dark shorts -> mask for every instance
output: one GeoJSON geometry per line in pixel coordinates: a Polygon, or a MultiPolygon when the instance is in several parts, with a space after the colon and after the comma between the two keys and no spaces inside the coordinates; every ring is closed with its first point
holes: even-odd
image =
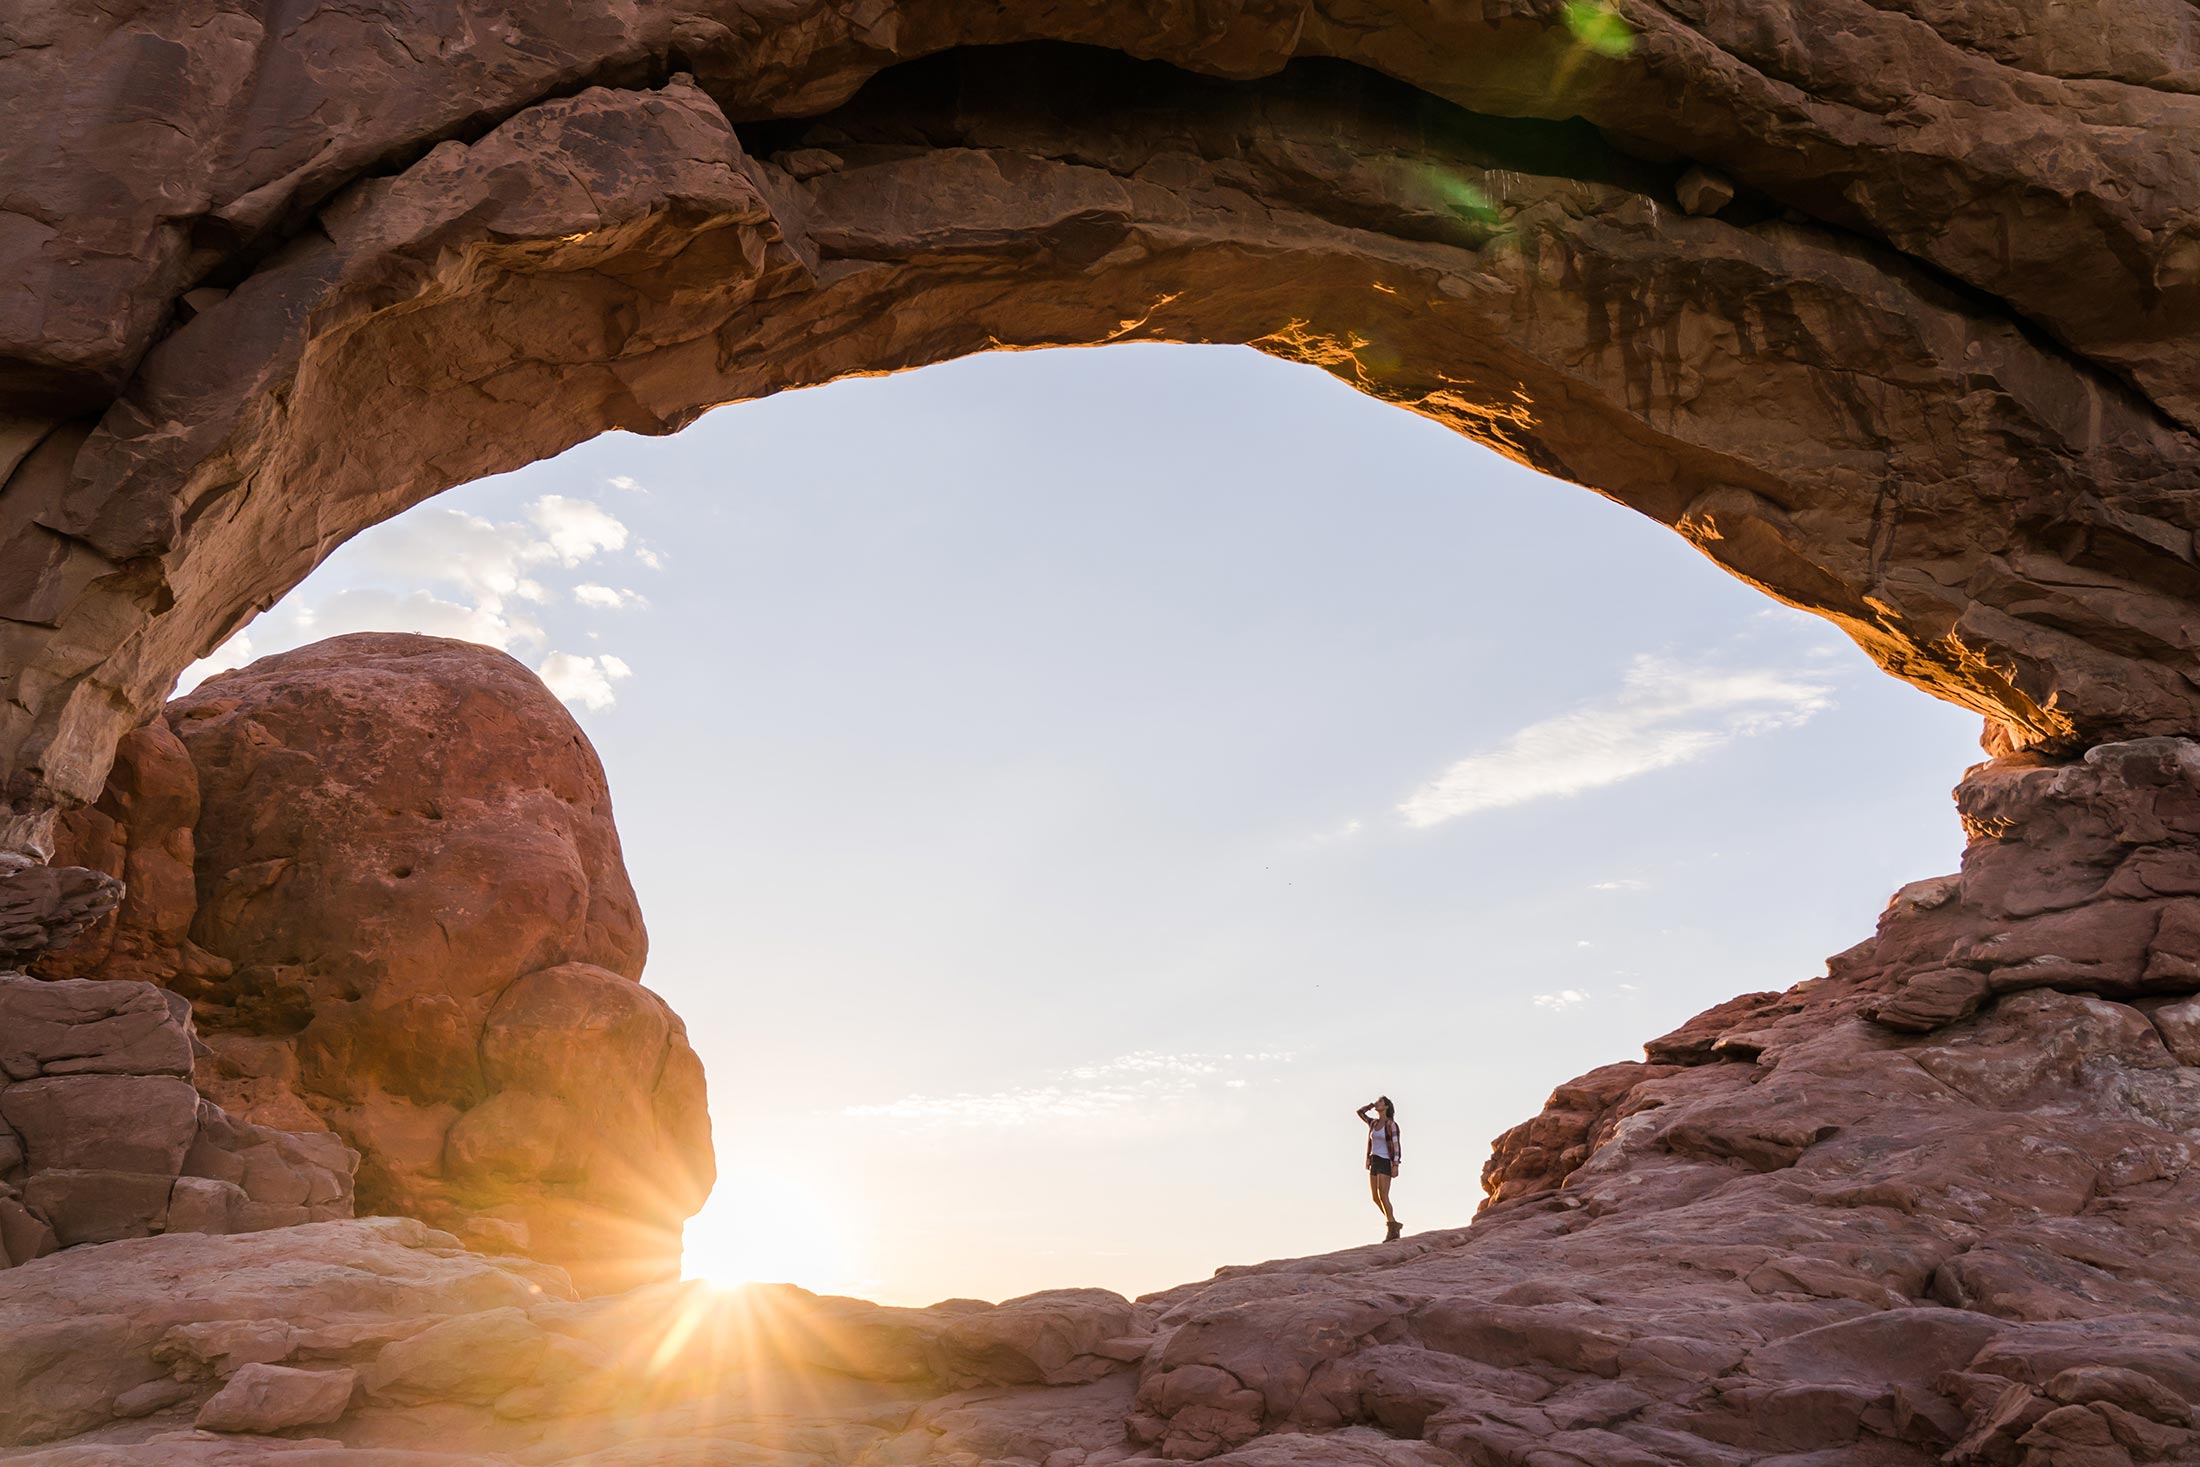
{"type": "Polygon", "coordinates": [[[1370,1173],[1378,1176],[1389,1177],[1394,1175],[1393,1163],[1388,1157],[1370,1156],[1367,1161],[1367,1168],[1370,1173]]]}

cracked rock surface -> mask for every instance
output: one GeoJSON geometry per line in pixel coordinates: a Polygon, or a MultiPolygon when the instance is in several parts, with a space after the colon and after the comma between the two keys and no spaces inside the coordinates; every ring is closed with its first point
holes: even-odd
{"type": "Polygon", "coordinates": [[[169,1231],[211,1233],[252,1231],[351,1216],[356,1155],[320,1128],[295,1133],[239,1120],[205,1098],[192,1082],[204,1052],[183,999],[138,981],[38,980],[22,974],[0,973],[0,1270],[67,1248],[169,1231]]]}

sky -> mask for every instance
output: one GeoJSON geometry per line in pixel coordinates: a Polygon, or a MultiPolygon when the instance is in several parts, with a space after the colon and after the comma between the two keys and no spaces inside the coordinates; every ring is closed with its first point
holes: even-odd
{"type": "Polygon", "coordinates": [[[1550,1090],[1728,997],[1816,976],[1826,956],[1864,939],[1896,886],[1955,869],[1962,840],[1947,792],[1978,754],[1978,719],[1883,675],[1837,631],[1733,581],[1667,529],[1305,369],[1237,348],[1129,345],[980,357],[721,408],[672,438],[610,434],[517,472],[463,486],[358,537],[193,674],[355,629],[417,630],[505,647],[567,700],[602,756],[653,947],[645,981],[681,1012],[707,1068],[722,1181],[688,1234],[690,1271],[912,1303],[1090,1284],[1140,1294],[1246,1263],[1378,1241],[1354,1108],[1382,1092],[1396,1100],[1406,1153],[1393,1202],[1409,1233],[1468,1221],[1491,1138],[1537,1111],[1550,1090]]]}

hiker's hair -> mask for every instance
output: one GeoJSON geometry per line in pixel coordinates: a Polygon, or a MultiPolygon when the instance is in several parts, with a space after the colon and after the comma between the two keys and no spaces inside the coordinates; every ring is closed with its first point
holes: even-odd
{"type": "Polygon", "coordinates": [[[1386,1119],[1395,1119],[1395,1106],[1388,1096],[1379,1096],[1377,1103],[1382,1109],[1386,1119]]]}

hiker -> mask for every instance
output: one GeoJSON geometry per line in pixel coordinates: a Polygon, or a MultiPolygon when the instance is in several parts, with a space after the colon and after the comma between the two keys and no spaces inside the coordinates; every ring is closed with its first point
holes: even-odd
{"type": "Polygon", "coordinates": [[[1390,1191],[1393,1178],[1397,1175],[1402,1158],[1401,1132],[1395,1117],[1395,1104],[1386,1096],[1379,1096],[1377,1100],[1359,1108],[1355,1114],[1368,1128],[1366,1166],[1370,1179],[1371,1196],[1386,1220],[1386,1242],[1397,1241],[1403,1229],[1391,1208],[1390,1191]]]}

